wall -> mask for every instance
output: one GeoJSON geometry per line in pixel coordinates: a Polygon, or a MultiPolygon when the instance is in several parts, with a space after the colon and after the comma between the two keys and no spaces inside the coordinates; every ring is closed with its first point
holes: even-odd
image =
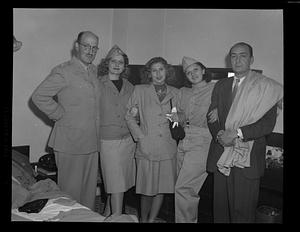
{"type": "Polygon", "coordinates": [[[48,9],[14,9],[13,14],[14,26],[13,30],[14,34],[18,40],[22,41],[23,45],[21,49],[13,55],[13,91],[12,114],[12,145],[30,145],[30,160],[34,163],[41,155],[45,154],[45,149],[51,128],[51,122],[33,106],[29,100],[34,90],[49,73],[53,67],[71,58],[70,52],[74,41],[81,30],[90,30],[100,36],[100,49],[95,60],[96,65],[102,57],[103,58],[104,51],[108,50],[110,46],[112,33],[111,29],[112,25],[113,9],[48,9]]]}
{"type": "MultiPolygon", "coordinates": [[[[44,153],[45,146],[51,129],[51,123],[41,116],[28,101],[32,93],[37,86],[46,76],[52,67],[70,58],[69,52],[73,41],[80,30],[92,30],[101,37],[100,50],[95,61],[96,65],[113,44],[117,44],[128,54],[131,64],[144,64],[151,58],[155,56],[162,56],[173,64],[180,64],[183,56],[189,56],[200,60],[209,67],[226,67],[225,58],[229,49],[235,42],[242,41],[250,43],[254,50],[254,61],[253,68],[263,70],[264,74],[283,84],[283,10],[241,10],[219,9],[86,9],[50,9],[46,10],[36,9],[14,9],[14,35],[24,43],[22,49],[14,54],[13,79],[13,107],[12,130],[12,145],[30,144],[31,148],[31,161],[35,160],[44,153]]],[[[283,132],[283,117],[282,113],[278,116],[275,132],[283,132]]]]}
{"type": "MultiPolygon", "coordinates": [[[[201,60],[207,67],[226,67],[225,58],[231,46],[236,42],[243,41],[252,45],[254,52],[254,63],[252,68],[263,70],[264,74],[274,79],[283,84],[283,10],[245,10],[223,9],[128,9],[114,10],[114,19],[118,19],[127,29],[122,28],[120,33],[115,32],[113,36],[113,43],[120,42],[130,58],[130,63],[135,64],[145,64],[151,57],[158,56],[162,56],[169,62],[173,64],[181,64],[182,56],[188,56],[201,60]]],[[[278,132],[283,133],[283,113],[281,112],[278,117],[274,132],[278,132]]]]}

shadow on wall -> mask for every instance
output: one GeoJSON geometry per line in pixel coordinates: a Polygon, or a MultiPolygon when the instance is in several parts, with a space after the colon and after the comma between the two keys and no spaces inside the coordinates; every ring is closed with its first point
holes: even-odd
{"type": "MultiPolygon", "coordinates": [[[[42,121],[48,126],[52,128],[53,128],[54,124],[54,122],[48,118],[46,114],[45,114],[37,108],[37,107],[33,102],[31,98],[28,101],[28,105],[29,109],[33,112],[33,114],[37,117],[42,121]]],[[[49,148],[46,144],[44,151],[48,153],[52,152],[51,151],[51,148],[49,148]]],[[[48,144],[49,136],[48,139],[46,143],[47,144],[48,144]]],[[[37,134],[36,136],[38,136],[37,134]]]]}
{"type": "Polygon", "coordinates": [[[73,43],[72,49],[70,50],[71,60],[72,58],[72,57],[77,55],[75,47],[76,39],[73,43]]]}
{"type": "Polygon", "coordinates": [[[227,68],[231,68],[232,67],[231,63],[230,54],[228,53],[225,57],[225,67],[227,68]]]}

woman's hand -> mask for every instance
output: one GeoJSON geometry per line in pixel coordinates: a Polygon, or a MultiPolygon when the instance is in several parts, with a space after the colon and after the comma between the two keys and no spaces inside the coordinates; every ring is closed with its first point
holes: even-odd
{"type": "Polygon", "coordinates": [[[218,120],[218,113],[217,109],[212,110],[208,115],[209,117],[208,123],[212,123],[218,120]]]}
{"type": "Polygon", "coordinates": [[[172,122],[177,122],[178,125],[179,120],[179,116],[178,116],[176,107],[173,107],[171,111],[171,113],[167,113],[166,116],[166,118],[172,122]]]}
{"type": "Polygon", "coordinates": [[[139,115],[138,107],[134,106],[129,110],[131,111],[129,111],[133,118],[134,117],[135,118],[137,123],[139,124],[140,120],[139,115]]]}
{"type": "Polygon", "coordinates": [[[178,114],[176,113],[167,113],[166,116],[166,118],[172,122],[178,122],[179,120],[178,114]]]}

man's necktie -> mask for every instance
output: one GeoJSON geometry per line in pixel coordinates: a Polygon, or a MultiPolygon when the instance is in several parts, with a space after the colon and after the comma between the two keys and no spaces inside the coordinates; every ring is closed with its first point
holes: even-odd
{"type": "Polygon", "coordinates": [[[237,92],[240,80],[241,79],[237,78],[235,79],[235,83],[232,93],[232,103],[234,99],[237,92]]]}

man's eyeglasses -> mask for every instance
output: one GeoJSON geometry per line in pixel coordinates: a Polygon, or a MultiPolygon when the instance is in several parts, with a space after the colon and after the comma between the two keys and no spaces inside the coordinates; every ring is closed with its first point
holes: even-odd
{"type": "Polygon", "coordinates": [[[91,50],[94,54],[95,53],[97,52],[99,48],[95,46],[91,46],[87,44],[79,43],[78,41],[78,44],[82,46],[85,52],[87,52],[91,50]]]}

